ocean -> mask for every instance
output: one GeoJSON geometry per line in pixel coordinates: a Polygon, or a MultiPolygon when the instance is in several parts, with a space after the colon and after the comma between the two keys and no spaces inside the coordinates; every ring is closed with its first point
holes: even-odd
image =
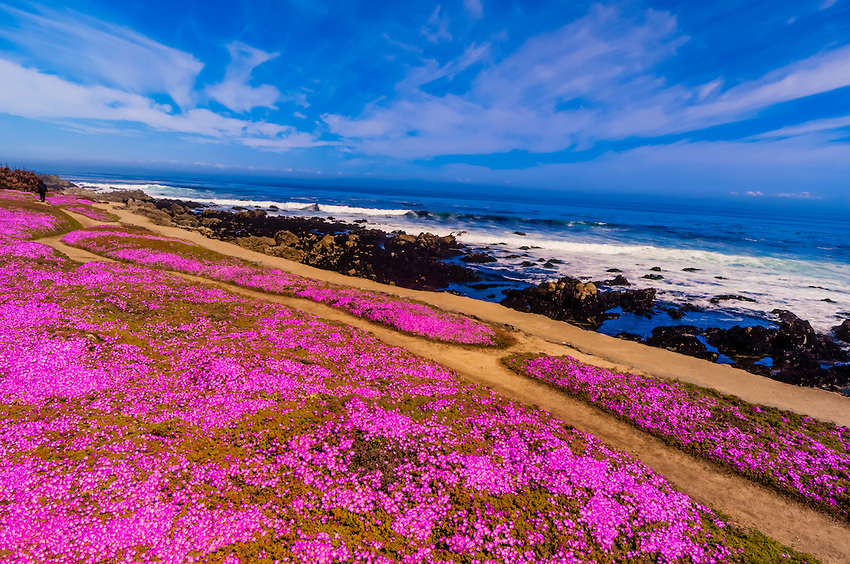
{"type": "Polygon", "coordinates": [[[605,196],[573,198],[549,192],[510,193],[503,191],[446,190],[438,191],[384,188],[304,186],[273,182],[219,180],[151,179],[67,175],[72,182],[102,190],[111,188],[140,189],[154,197],[192,200],[227,209],[235,207],[264,209],[271,214],[329,217],[344,221],[365,220],[370,228],[411,233],[454,234],[462,244],[495,257],[496,262],[470,266],[481,274],[481,282],[449,288],[468,296],[498,302],[507,289],[524,287],[567,275],[589,281],[614,278],[616,269],[637,288],[656,287],[659,304],[671,308],[688,302],[703,309],[678,320],[661,311],[651,319],[628,314],[604,323],[599,331],[612,335],[625,331],[649,337],[654,326],[690,324],[703,328],[773,324],[772,309],[786,309],[809,321],[817,331],[826,332],[850,316],[850,240],[847,222],[840,216],[797,213],[778,216],[773,210],[725,205],[712,206],[605,196]],[[712,297],[731,294],[755,301],[726,300],[714,305],[712,297]],[[658,280],[647,279],[647,275],[662,276],[658,280]]]}

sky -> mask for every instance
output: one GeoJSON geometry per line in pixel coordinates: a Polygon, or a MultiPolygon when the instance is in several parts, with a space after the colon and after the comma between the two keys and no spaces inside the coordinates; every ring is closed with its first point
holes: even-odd
{"type": "Polygon", "coordinates": [[[378,0],[326,1],[66,0],[59,2],[0,2],[0,162],[41,170],[100,169],[339,180],[422,181],[554,190],[666,195],[694,195],[850,205],[850,0],[693,1],[599,2],[460,0],[433,3],[378,0]]]}

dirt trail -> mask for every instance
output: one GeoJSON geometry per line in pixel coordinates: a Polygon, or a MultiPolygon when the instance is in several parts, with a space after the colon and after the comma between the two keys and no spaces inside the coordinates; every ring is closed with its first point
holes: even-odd
{"type": "MultiPolygon", "coordinates": [[[[436,343],[404,335],[322,304],[302,299],[277,296],[188,275],[177,274],[188,280],[219,286],[243,295],[283,304],[325,319],[340,321],[370,332],[387,344],[400,347],[454,369],[471,381],[485,385],[514,400],[541,407],[568,424],[593,435],[612,446],[628,453],[667,478],[676,488],[703,504],[726,513],[739,525],[754,527],[771,537],[798,550],[810,553],[826,562],[850,562],[850,526],[708,462],[697,459],[674,448],[593,407],[580,402],[550,387],[514,373],[500,364],[500,357],[513,352],[543,352],[556,355],[570,354],[584,361],[607,367],[634,368],[636,364],[623,357],[625,350],[601,358],[585,354],[598,346],[585,338],[597,335],[567,326],[580,332],[579,346],[574,348],[558,341],[570,332],[548,332],[542,336],[526,329],[537,326],[537,316],[517,312],[517,322],[511,324],[522,330],[511,332],[517,342],[507,351],[436,343]]],[[[228,255],[238,256],[303,275],[348,285],[391,291],[433,303],[442,301],[422,297],[458,298],[452,295],[418,292],[385,286],[250,252],[230,244],[204,238],[200,234],[179,229],[151,225],[146,219],[116,210],[125,222],[149,227],[163,234],[187,239],[228,255]]],[[[59,237],[40,239],[77,261],[105,260],[96,255],[62,244],[59,237]]],[[[639,345],[649,351],[637,363],[655,366],[658,361],[649,357],[662,351],[639,345]]],[[[663,373],[640,370],[674,378],[685,367],[667,365],[663,373]]],[[[713,371],[707,368],[698,379],[711,377],[713,371]]],[[[789,387],[793,392],[820,391],[789,387]]],[[[681,357],[712,367],[709,362],[681,357]]],[[[92,221],[74,215],[85,225],[92,221]]],[[[475,307],[474,315],[486,319],[475,307]]],[[[754,378],[760,378],[741,371],[733,371],[754,378]]],[[[738,393],[739,381],[730,393],[738,393]]],[[[445,307],[455,311],[464,311],[458,307],[445,307]]]]}
{"type": "Polygon", "coordinates": [[[568,323],[549,319],[541,315],[519,312],[500,305],[445,293],[420,291],[380,284],[370,280],[352,277],[251,251],[230,243],[204,237],[199,232],[173,227],[155,225],[147,218],[113,207],[101,206],[118,215],[123,223],[149,228],[164,235],[187,240],[224,254],[243,258],[288,272],[341,285],[364,288],[416,299],[447,310],[470,315],[497,325],[507,324],[525,333],[553,343],[568,345],[574,351],[585,353],[579,360],[608,368],[616,366],[632,372],[650,374],[712,388],[724,393],[733,394],[747,401],[793,411],[850,427],[850,399],[839,394],[817,389],[794,386],[730,367],[581,329],[568,323]]]}

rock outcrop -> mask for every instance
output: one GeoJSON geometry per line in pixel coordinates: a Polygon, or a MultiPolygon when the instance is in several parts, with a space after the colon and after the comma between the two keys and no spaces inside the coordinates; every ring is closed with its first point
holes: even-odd
{"type": "Polygon", "coordinates": [[[451,283],[477,281],[478,277],[473,270],[445,260],[465,256],[466,252],[453,236],[439,236],[429,233],[411,235],[400,232],[390,233],[362,226],[318,218],[271,216],[259,209],[228,212],[210,208],[203,209],[201,204],[178,200],[145,201],[133,198],[126,201],[128,209],[150,218],[155,224],[174,225],[197,230],[208,237],[231,241],[247,249],[350,275],[411,288],[433,290],[444,288],[451,283]]]}
{"type": "Polygon", "coordinates": [[[832,329],[837,339],[838,339],[847,343],[850,343],[850,319],[845,319],[841,324],[834,327],[832,329]]]}
{"type": "Polygon", "coordinates": [[[747,327],[735,326],[729,329],[711,328],[702,330],[690,325],[656,327],[644,343],[689,355],[716,361],[719,352],[733,361],[734,366],[789,383],[838,390],[850,388],[850,367],[842,364],[850,359],[850,355],[828,336],[816,333],[810,323],[785,310],[773,310],[779,324],[776,328],[757,326],[747,327]],[[710,351],[709,346],[719,351],[710,351]]]}
{"type": "Polygon", "coordinates": [[[536,287],[519,290],[509,290],[500,304],[517,310],[541,314],[554,319],[574,322],[596,330],[605,320],[617,318],[620,314],[608,312],[618,306],[625,312],[650,316],[655,305],[655,289],[610,291],[600,291],[594,282],[584,283],[573,277],[564,277],[555,282],[545,282],[536,287]]]}

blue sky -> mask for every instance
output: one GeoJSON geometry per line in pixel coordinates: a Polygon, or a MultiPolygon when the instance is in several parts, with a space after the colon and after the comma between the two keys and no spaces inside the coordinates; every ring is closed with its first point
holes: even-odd
{"type": "Polygon", "coordinates": [[[426,3],[371,0],[360,2],[127,0],[120,3],[70,0],[59,3],[0,2],[0,161],[41,169],[78,167],[281,176],[310,179],[409,179],[547,189],[741,197],[749,199],[850,201],[850,0],[657,2],[522,2],[479,0],[426,3]]]}

